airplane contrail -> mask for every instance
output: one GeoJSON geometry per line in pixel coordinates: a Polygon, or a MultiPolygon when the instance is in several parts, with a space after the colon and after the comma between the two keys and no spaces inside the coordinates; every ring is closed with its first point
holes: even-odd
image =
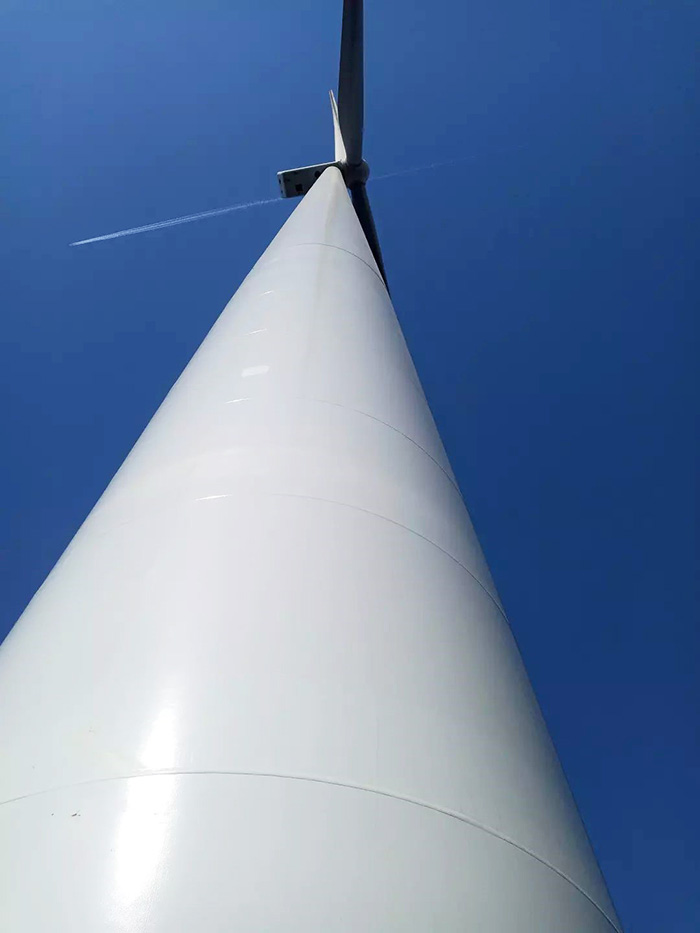
{"type": "Polygon", "coordinates": [[[138,234],[205,219],[211,217],[273,203],[279,202],[280,198],[273,198],[248,202],[217,209],[210,210],[126,229],[111,233],[73,242],[69,246],[78,246],[138,234]]]}
{"type": "Polygon", "coordinates": [[[429,164],[400,170],[376,176],[370,176],[370,181],[375,181],[382,180],[433,169],[461,164],[467,159],[456,159],[442,162],[436,162],[429,164]]]}
{"type": "MultiPolygon", "coordinates": [[[[126,229],[111,233],[72,242],[69,246],[79,246],[153,231],[229,213],[278,202],[281,198],[273,198],[242,203],[222,208],[210,210],[126,229]]],[[[438,162],[427,165],[405,169],[377,176],[370,180],[376,181],[457,164],[465,160],[453,160],[445,162],[438,162]]]]}

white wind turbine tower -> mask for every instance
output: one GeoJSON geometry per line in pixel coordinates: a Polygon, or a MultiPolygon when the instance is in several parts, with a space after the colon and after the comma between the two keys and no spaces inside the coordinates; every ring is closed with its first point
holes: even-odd
{"type": "Polygon", "coordinates": [[[388,294],[365,187],[367,169],[362,157],[362,2],[344,0],[335,163],[280,174],[283,193],[308,193],[238,290],[8,639],[0,656],[0,902],[1,928],[8,933],[166,933],[242,931],[609,933],[620,928],[416,375],[388,294]]]}

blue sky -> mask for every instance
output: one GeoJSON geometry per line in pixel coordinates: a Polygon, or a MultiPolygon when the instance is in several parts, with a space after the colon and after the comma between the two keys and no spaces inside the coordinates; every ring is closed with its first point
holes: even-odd
{"type": "MultiPolygon", "coordinates": [[[[367,0],[366,151],[375,175],[458,158],[459,164],[371,183],[370,192],[398,315],[622,921],[629,933],[697,931],[700,927],[700,744],[698,735],[697,436],[698,177],[697,70],[693,56],[700,12],[691,2],[571,2],[367,0]]],[[[3,327],[0,354],[2,473],[0,638],[6,633],[63,550],[236,287],[291,210],[284,202],[143,235],[71,249],[71,240],[277,194],[275,172],[332,157],[332,136],[327,95],[337,76],[340,2],[261,0],[175,2],[7,0],[0,15],[6,43],[0,66],[4,95],[3,327]]]]}

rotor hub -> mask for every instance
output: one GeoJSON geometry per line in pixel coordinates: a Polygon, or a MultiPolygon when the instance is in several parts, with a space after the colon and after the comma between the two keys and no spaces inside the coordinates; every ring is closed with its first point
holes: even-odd
{"type": "Polygon", "coordinates": [[[342,173],[346,186],[350,188],[358,184],[365,184],[370,176],[370,169],[368,164],[364,159],[359,163],[355,164],[345,163],[341,163],[339,167],[342,173]]]}

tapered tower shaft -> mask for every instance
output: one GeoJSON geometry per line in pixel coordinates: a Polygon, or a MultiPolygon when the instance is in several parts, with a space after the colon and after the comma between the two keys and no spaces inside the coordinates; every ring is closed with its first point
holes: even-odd
{"type": "Polygon", "coordinates": [[[618,922],[561,770],[404,342],[390,299],[336,167],[325,171],[241,286],[3,647],[0,663],[0,801],[0,894],[5,930],[15,933],[250,931],[489,931],[610,933],[618,922]]]}

